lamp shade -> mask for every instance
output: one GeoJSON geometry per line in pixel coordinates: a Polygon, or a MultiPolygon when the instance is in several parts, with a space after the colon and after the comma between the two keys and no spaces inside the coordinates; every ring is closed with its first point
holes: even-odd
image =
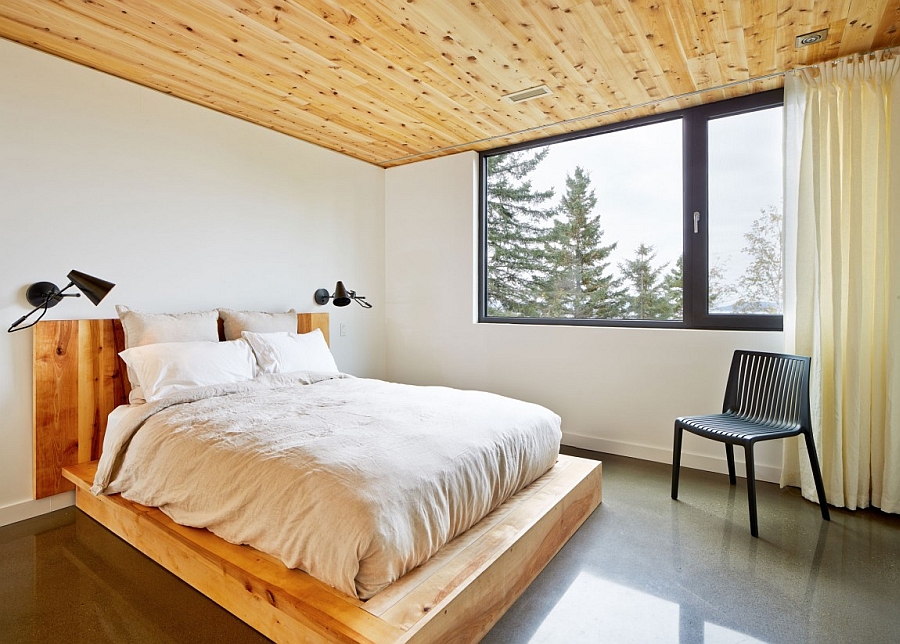
{"type": "Polygon", "coordinates": [[[71,283],[75,285],[94,305],[98,305],[115,285],[115,284],[93,276],[72,269],[67,276],[71,283]]]}
{"type": "Polygon", "coordinates": [[[338,281],[336,285],[335,290],[332,296],[334,305],[340,307],[346,306],[350,304],[351,300],[350,296],[342,281],[338,281]]]}

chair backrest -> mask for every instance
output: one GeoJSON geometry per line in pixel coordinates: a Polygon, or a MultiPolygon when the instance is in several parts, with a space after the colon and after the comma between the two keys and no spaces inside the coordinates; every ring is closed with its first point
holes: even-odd
{"type": "Polygon", "coordinates": [[[737,350],[733,357],[722,411],[745,419],[788,428],[811,429],[809,402],[809,384],[810,358],[801,356],[737,350]]]}

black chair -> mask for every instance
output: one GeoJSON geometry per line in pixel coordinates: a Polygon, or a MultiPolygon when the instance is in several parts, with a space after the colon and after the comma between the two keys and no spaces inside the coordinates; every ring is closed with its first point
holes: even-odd
{"type": "Polygon", "coordinates": [[[753,449],[755,442],[804,435],[823,519],[830,520],[821,474],[812,433],[809,403],[809,381],[810,359],[806,357],[737,350],[733,356],[721,414],[677,418],[675,422],[671,498],[677,500],[683,430],[725,443],[730,483],[735,486],[734,444],[744,446],[745,453],[751,536],[758,537],[755,476],[753,449]]]}

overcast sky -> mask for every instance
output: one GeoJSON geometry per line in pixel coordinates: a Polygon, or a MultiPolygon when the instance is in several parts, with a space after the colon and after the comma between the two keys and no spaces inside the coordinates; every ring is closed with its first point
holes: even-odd
{"type": "MultiPolygon", "coordinates": [[[[669,270],[682,252],[681,120],[666,122],[553,145],[547,157],[530,176],[535,189],[556,188],[555,203],[565,191],[565,177],[579,165],[590,174],[597,201],[596,212],[600,214],[604,245],[619,241],[611,265],[634,257],[634,251],[641,242],[654,246],[657,253],[655,265],[666,264],[669,270]]],[[[710,123],[710,243],[712,262],[723,265],[730,280],[739,278],[747,263],[741,252],[745,242],[743,235],[762,209],[769,205],[782,206],[782,141],[780,136],[762,136],[781,132],[781,107],[736,116],[720,118],[710,123]]]]}

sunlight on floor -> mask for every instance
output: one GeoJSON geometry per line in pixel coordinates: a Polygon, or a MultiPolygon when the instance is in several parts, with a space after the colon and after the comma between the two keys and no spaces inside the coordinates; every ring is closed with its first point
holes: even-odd
{"type": "Polygon", "coordinates": [[[623,644],[677,643],[679,636],[679,605],[603,579],[586,572],[580,572],[555,606],[548,614],[529,642],[535,644],[567,642],[594,642],[605,641],[623,644]]]}
{"type": "MultiPolygon", "coordinates": [[[[678,604],[598,577],[587,572],[580,572],[529,640],[530,644],[548,644],[562,642],[614,642],[624,644],[676,643],[680,641],[680,608],[678,604]]],[[[703,644],[765,644],[767,643],[739,632],[710,622],[703,624],[703,644]]]]}
{"type": "Polygon", "coordinates": [[[768,644],[763,641],[724,627],[708,622],[704,623],[704,644],[768,644]]]}

